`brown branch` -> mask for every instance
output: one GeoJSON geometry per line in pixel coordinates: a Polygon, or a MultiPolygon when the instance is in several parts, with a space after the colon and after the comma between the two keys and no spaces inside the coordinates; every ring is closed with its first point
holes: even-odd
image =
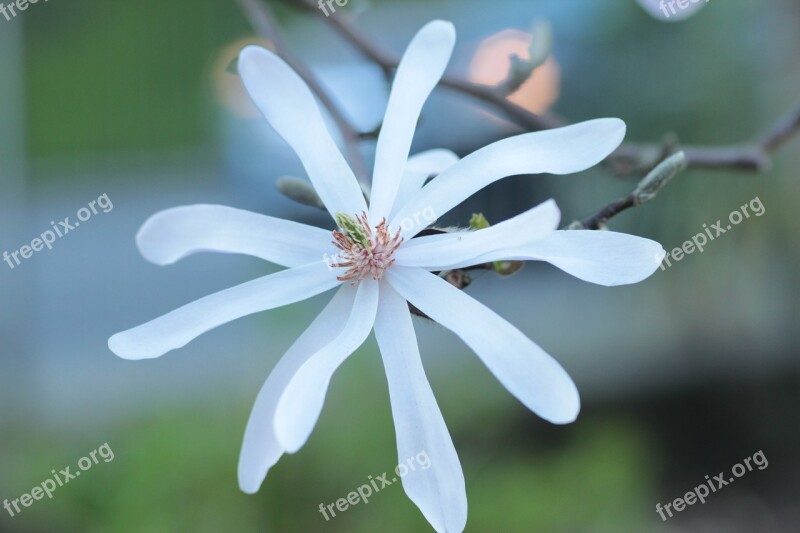
{"type": "MultiPolygon", "coordinates": [[[[800,132],[800,104],[777,122],[773,129],[759,141],[723,146],[702,146],[684,145],[676,146],[674,151],[684,151],[689,167],[701,169],[731,170],[757,172],[765,170],[771,165],[770,155],[800,132]]],[[[492,87],[480,85],[446,74],[440,82],[440,86],[471,96],[496,109],[501,115],[526,131],[535,131],[568,125],[568,121],[554,114],[538,115],[512,103],[499,91],[492,87]]],[[[325,17],[312,0],[291,0],[292,4],[323,18],[327,23],[364,56],[379,65],[387,75],[398,66],[398,59],[382,51],[342,13],[335,16],[325,17]]],[[[657,143],[625,143],[607,159],[607,165],[618,175],[641,175],[651,170],[664,156],[664,145],[657,143]]]]}
{"type": "Polygon", "coordinates": [[[798,103],[794,109],[776,122],[772,128],[761,140],[760,146],[766,153],[771,154],[775,152],[780,148],[800,131],[800,103],[798,103]]]}
{"type": "Polygon", "coordinates": [[[570,226],[570,229],[578,229],[595,230],[602,229],[611,218],[636,205],[634,193],[630,194],[622,198],[616,200],[603,208],[594,215],[583,220],[576,224],[570,226]]]}
{"type": "MultiPolygon", "coordinates": [[[[533,130],[552,129],[566,124],[562,119],[549,115],[536,115],[506,99],[504,95],[489,86],[475,84],[459,78],[445,74],[440,82],[440,86],[469,95],[500,110],[508,119],[527,129],[533,130]]],[[[348,42],[365,57],[378,65],[388,78],[399,63],[399,59],[382,51],[361,32],[352,21],[343,14],[335,16],[326,17],[312,0],[289,0],[297,7],[321,17],[348,42]]]]}
{"type": "Polygon", "coordinates": [[[276,53],[300,76],[330,114],[342,136],[350,164],[355,174],[364,187],[368,187],[368,178],[369,174],[362,154],[359,148],[360,135],[334,101],[323,88],[309,68],[296,56],[291,52],[282,35],[269,7],[263,2],[259,0],[237,0],[245,16],[256,31],[265,39],[269,41],[274,45],[276,53]]]}
{"type": "MultiPolygon", "coordinates": [[[[607,221],[622,212],[652,199],[658,192],[677,172],[687,167],[718,170],[763,171],[771,164],[770,156],[800,132],[800,103],[781,118],[758,140],[746,143],[723,146],[708,146],[678,145],[672,138],[662,143],[624,143],[606,160],[606,164],[618,175],[647,175],[632,193],[609,204],[587,219],[571,224],[572,228],[598,229],[604,227],[607,221]]],[[[346,119],[304,66],[289,51],[280,35],[268,9],[257,0],[239,0],[254,26],[276,45],[281,55],[305,80],[332,114],[344,136],[351,154],[357,154],[356,160],[363,164],[357,141],[362,137],[346,119]]],[[[555,128],[569,123],[556,115],[538,115],[512,103],[496,88],[477,84],[446,74],[440,82],[441,86],[473,97],[493,107],[501,114],[525,130],[533,131],[555,128]]],[[[345,14],[323,18],[326,22],[365,57],[380,66],[388,80],[399,63],[397,58],[384,52],[362,33],[345,14]]],[[[324,16],[312,0],[291,0],[292,4],[317,16],[324,16]]]]}
{"type": "Polygon", "coordinates": [[[604,229],[608,220],[628,209],[639,206],[654,199],[657,195],[676,175],[687,167],[687,159],[684,152],[679,152],[666,158],[641,180],[635,189],[629,194],[612,202],[598,211],[596,214],[581,221],[576,221],[569,225],[568,229],[582,229],[593,230],[604,229]]]}
{"type": "MultiPolygon", "coordinates": [[[[684,151],[689,167],[701,169],[734,170],[760,172],[768,169],[771,164],[771,156],[800,132],[800,102],[778,119],[768,131],[757,140],[742,144],[716,147],[678,145],[673,148],[674,151],[684,151]]],[[[644,172],[659,158],[658,153],[664,151],[664,146],[657,144],[643,144],[625,143],[609,159],[610,166],[620,174],[632,174],[644,172]]]]}

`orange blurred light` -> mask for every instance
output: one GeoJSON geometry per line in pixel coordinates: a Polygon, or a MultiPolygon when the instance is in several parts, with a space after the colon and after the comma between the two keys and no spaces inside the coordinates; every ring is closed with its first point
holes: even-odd
{"type": "MultiPolygon", "coordinates": [[[[472,82],[485,85],[497,86],[506,81],[511,71],[511,56],[516,55],[523,60],[530,59],[529,48],[532,38],[530,34],[518,30],[508,29],[491,36],[481,42],[470,65],[469,78],[472,82]]],[[[560,69],[553,57],[549,56],[544,63],[535,69],[532,75],[515,91],[506,98],[512,102],[534,113],[542,113],[548,110],[558,99],[560,88],[560,69]]]]}

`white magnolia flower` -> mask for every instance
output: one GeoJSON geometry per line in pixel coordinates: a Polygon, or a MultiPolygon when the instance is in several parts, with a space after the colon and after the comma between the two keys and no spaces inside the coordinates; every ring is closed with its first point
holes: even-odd
{"type": "Polygon", "coordinates": [[[466,523],[467,507],[464,479],[456,451],[423,370],[408,303],[460,337],[514,396],[544,419],[559,424],[573,422],[579,411],[579,395],[571,379],[558,363],[511,324],[433,272],[503,259],[544,260],[579,278],[604,285],[635,283],[654,273],[664,255],[660,245],[650,240],[613,232],[556,231],[561,213],[551,200],[509,220],[477,231],[414,237],[431,223],[430,214],[440,216],[489,184],[507,176],[538,173],[565,174],[579,172],[600,162],[620,144],[626,128],[618,119],[595,120],[555,130],[520,135],[494,143],[459,161],[449,152],[436,150],[408,159],[413,133],[423,104],[440,79],[453,49],[456,34],[451,24],[435,20],[414,37],[397,70],[377,148],[370,205],[329,133],[311,91],[279,57],[264,48],[249,46],[240,53],[239,70],[247,90],[270,124],[298,154],[312,183],[339,228],[334,232],[222,206],[194,205],[165,210],[148,219],[136,237],[144,258],[163,266],[200,251],[247,254],[288,268],[206,297],[109,339],[110,350],[126,359],[152,359],[183,346],[206,331],[243,316],[297,302],[336,288],[332,300],[277,364],[257,398],[244,437],[239,466],[239,482],[243,491],[254,494],[283,453],[296,453],[307,440],[319,416],[333,373],[374,329],[387,374],[400,460],[426,451],[432,466],[402,478],[407,494],[437,531],[462,531],[466,523]],[[437,177],[424,186],[427,176],[438,173],[437,177]]]}

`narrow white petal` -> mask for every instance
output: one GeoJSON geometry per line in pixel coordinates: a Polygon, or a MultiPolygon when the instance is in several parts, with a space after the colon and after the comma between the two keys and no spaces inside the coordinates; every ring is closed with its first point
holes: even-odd
{"type": "Polygon", "coordinates": [[[205,251],[251,255],[287,267],[306,265],[323,259],[323,253],[331,248],[331,232],[315,227],[234,208],[216,205],[192,205],[172,208],[157,213],[147,220],[137,234],[136,241],[140,251],[147,260],[158,265],[167,265],[198,252],[205,251]]]}
{"type": "Polygon", "coordinates": [[[554,200],[549,200],[522,214],[485,229],[468,232],[460,232],[420,237],[405,244],[396,252],[396,264],[404,266],[422,267],[431,270],[440,270],[449,265],[458,263],[466,266],[483,262],[480,257],[491,252],[520,246],[546,238],[557,228],[560,220],[560,212],[554,200]]]}
{"type": "Polygon", "coordinates": [[[437,174],[445,170],[459,161],[458,155],[447,149],[430,149],[413,155],[409,157],[406,166],[406,171],[418,171],[427,172],[430,174],[437,174]]]}
{"type": "Polygon", "coordinates": [[[246,428],[239,461],[238,476],[241,490],[250,495],[258,491],[270,468],[276,464],[285,451],[274,434],[274,419],[279,397],[297,371],[313,354],[335,340],[345,325],[353,305],[356,289],[348,284],[344,284],[336,293],[332,300],[278,362],[259,393],[253,408],[246,428]]]}
{"type": "Polygon", "coordinates": [[[155,358],[175,349],[182,347],[203,333],[241,317],[258,312],[283,306],[315,296],[340,284],[331,270],[322,261],[305,266],[289,269],[242,284],[205,297],[137,327],[114,335],[108,341],[109,348],[121,358],[133,360],[155,358]]]}
{"type": "Polygon", "coordinates": [[[401,182],[408,157],[414,132],[424,103],[441,78],[452,53],[455,41],[455,29],[451,23],[437,20],[429,23],[418,32],[409,45],[397,69],[385,116],[378,139],[370,203],[370,219],[375,220],[389,216],[401,182]]]}
{"type": "Polygon", "coordinates": [[[562,424],[574,421],[579,411],[580,403],[577,389],[566,371],[550,356],[515,327],[482,304],[437,276],[421,269],[394,266],[388,271],[386,278],[395,290],[433,320],[454,332],[473,350],[502,384],[527,407],[541,417],[553,423],[562,424]]]}
{"type": "Polygon", "coordinates": [[[309,437],[321,413],[328,387],[334,373],[350,354],[356,350],[367,338],[373,326],[378,306],[378,282],[366,280],[359,284],[350,316],[336,338],[318,350],[298,369],[282,392],[276,411],[274,423],[275,434],[278,440],[287,452],[294,453],[302,447],[309,437]]]}
{"type": "Polygon", "coordinates": [[[560,269],[582,280],[606,286],[613,286],[637,283],[651,276],[661,263],[666,253],[658,242],[632,235],[608,231],[572,230],[565,231],[560,230],[552,233],[544,239],[517,247],[494,251],[471,261],[448,265],[446,268],[458,268],[474,264],[502,260],[536,260],[549,262],[560,269]]]}
{"type": "Polygon", "coordinates": [[[242,51],[239,58],[238,69],[249,95],[271,125],[298,155],[316,191],[330,213],[335,216],[339,212],[352,214],[364,212],[367,207],[360,187],[352,171],[327,130],[318,106],[310,90],[300,77],[279,57],[266,49],[256,46],[247,46],[242,51]]]}
{"type": "Polygon", "coordinates": [[[457,155],[451,151],[444,149],[433,149],[413,155],[409,159],[400,186],[395,199],[392,216],[401,208],[422,188],[429,177],[437,175],[456,163],[459,159],[457,155]]]}
{"type": "MultiPolygon", "coordinates": [[[[561,128],[519,135],[499,141],[474,152],[443,172],[424,187],[392,218],[391,227],[399,227],[399,221],[413,218],[415,213],[432,210],[438,218],[469,197],[492,183],[505,177],[524,174],[549,173],[558,175],[579,172],[595,165],[607,157],[621,142],[625,133],[625,123],[618,119],[597,119],[561,128]]],[[[424,229],[424,221],[404,231],[403,235],[407,239],[424,229]]]]}
{"type": "Polygon", "coordinates": [[[467,502],[464,477],[457,453],[425,374],[420,357],[415,333],[406,301],[386,283],[382,282],[380,300],[375,326],[375,332],[386,370],[398,447],[398,465],[403,464],[407,470],[402,482],[404,490],[437,532],[463,532],[467,518],[467,502]]]}

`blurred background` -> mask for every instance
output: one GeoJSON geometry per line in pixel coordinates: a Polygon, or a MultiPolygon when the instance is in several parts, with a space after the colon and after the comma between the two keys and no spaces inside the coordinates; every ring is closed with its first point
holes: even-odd
{"type": "MultiPolygon", "coordinates": [[[[330,296],[249,317],[223,327],[156,361],[125,362],[107,349],[107,338],[196,299],[266,273],[274,267],[250,258],[199,255],[163,269],[140,258],[133,237],[146,218],[162,208],[197,202],[223,204],[329,227],[324,213],[286,200],[274,187],[281,175],[303,175],[299,161],[256,114],[228,66],[245,43],[261,42],[234,0],[121,1],[77,0],[34,4],[10,20],[0,17],[0,251],[12,252],[105,193],[114,204],[14,269],[0,262],[0,499],[14,499],[107,442],[116,456],[13,517],[0,508],[0,531],[389,531],[429,531],[428,524],[397,483],[326,523],[318,510],[397,465],[395,439],[382,365],[372,338],[336,373],[321,420],[306,447],[274,467],[258,496],[246,496],[237,489],[236,467],[244,426],[257,393],[274,364],[330,296]]],[[[459,339],[432,323],[415,321],[425,367],[462,461],[470,506],[467,531],[795,531],[800,520],[800,365],[798,359],[800,140],[787,143],[767,172],[691,171],[680,175],[651,203],[613,219],[610,228],[656,239],[669,251],[758,196],[766,210],[644,283],[618,288],[593,287],[547,265],[531,264],[511,280],[478,274],[467,291],[506,317],[561,362],[576,381],[585,406],[576,424],[557,428],[537,418],[507,393],[459,339]],[[654,509],[667,503],[761,449],[770,463],[664,522],[654,509]]],[[[553,29],[552,55],[510,99],[534,112],[555,111],[574,121],[614,115],[627,121],[628,140],[658,142],[671,132],[689,144],[726,145],[754,138],[797,102],[800,91],[800,5],[793,0],[711,2],[687,20],[658,21],[633,0],[351,1],[330,16],[349,16],[387,51],[399,55],[418,28],[435,17],[452,20],[460,34],[450,72],[488,86],[506,79],[512,54],[525,55],[532,21],[547,20],[553,29]]],[[[362,132],[379,125],[388,93],[381,71],[347,46],[320,18],[275,1],[272,5],[292,50],[308,64],[362,132]]],[[[495,184],[448,215],[444,222],[465,225],[474,211],[500,222],[552,196],[568,221],[586,217],[634,187],[638,176],[620,179],[601,167],[578,175],[514,177],[495,184]]],[[[425,108],[413,151],[446,146],[463,156],[476,147],[520,131],[468,96],[438,88],[425,108]]],[[[363,153],[371,160],[374,142],[366,141],[363,153]]]]}

